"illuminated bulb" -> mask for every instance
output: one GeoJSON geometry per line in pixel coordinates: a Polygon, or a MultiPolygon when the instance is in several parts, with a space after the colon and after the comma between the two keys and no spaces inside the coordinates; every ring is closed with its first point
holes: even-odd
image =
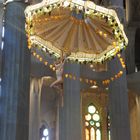
{"type": "Polygon", "coordinates": [[[35,56],[38,58],[41,56],[37,55],[35,56]]]}
{"type": "Polygon", "coordinates": [[[104,34],[105,39],[107,36],[107,34],[104,34]]]}
{"type": "Polygon", "coordinates": [[[116,52],[119,52],[120,48],[116,47],[116,52]]]}
{"type": "Polygon", "coordinates": [[[127,66],[123,65],[121,66],[124,68],[127,66]]]}
{"type": "Polygon", "coordinates": [[[65,77],[68,78],[68,74],[65,74],[65,77]]]}
{"type": "Polygon", "coordinates": [[[113,42],[113,45],[116,46],[116,42],[113,42]]]}
{"type": "Polygon", "coordinates": [[[124,61],[120,62],[123,64],[121,65],[124,65],[124,61]]]}
{"type": "Polygon", "coordinates": [[[47,61],[43,63],[46,65],[49,63],[47,61]]]}
{"type": "Polygon", "coordinates": [[[121,63],[123,60],[121,57],[120,59],[121,63]]]}
{"type": "Polygon", "coordinates": [[[101,31],[99,31],[99,33],[102,37],[103,32],[101,31]]]}
{"type": "Polygon", "coordinates": [[[120,58],[122,56],[119,54],[116,55],[120,58]]]}
{"type": "Polygon", "coordinates": [[[50,68],[53,68],[53,65],[50,65],[50,68]]]}
{"type": "Polygon", "coordinates": [[[123,73],[123,71],[120,71],[121,76],[123,73]]]}
{"type": "Polygon", "coordinates": [[[55,67],[53,67],[52,70],[55,71],[55,67]]]}
{"type": "Polygon", "coordinates": [[[41,57],[38,59],[41,61],[44,59],[41,57]]]}
{"type": "MultiPolygon", "coordinates": [[[[31,49],[31,45],[28,45],[28,48],[31,49]]],[[[29,44],[29,43],[28,42],[28,44],[29,44]]]]}
{"type": "Polygon", "coordinates": [[[90,65],[90,68],[93,68],[93,65],[90,65]]]}
{"type": "Polygon", "coordinates": [[[33,56],[36,56],[36,52],[33,52],[33,56]]]}

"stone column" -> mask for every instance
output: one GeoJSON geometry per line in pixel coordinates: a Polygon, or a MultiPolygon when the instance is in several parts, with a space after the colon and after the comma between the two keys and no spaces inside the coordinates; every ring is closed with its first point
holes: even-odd
{"type": "MultiPolygon", "coordinates": [[[[79,140],[83,139],[81,137],[81,105],[80,88],[80,84],[79,80],[65,79],[64,80],[63,90],[64,94],[64,106],[65,107],[61,108],[60,115],[60,140],[79,140]]],[[[66,64],[65,69],[65,73],[68,73],[75,74],[75,76],[79,78],[80,74],[80,65],[76,64],[72,64],[68,63],[70,64],[66,64]]]]}
{"type": "Polygon", "coordinates": [[[5,18],[5,36],[4,41],[5,41],[3,53],[2,72],[2,95],[0,105],[1,114],[0,123],[0,139],[3,140],[28,140],[29,115],[29,100],[30,70],[30,54],[27,45],[25,30],[25,21],[24,10],[26,6],[23,2],[19,0],[18,2],[12,2],[8,3],[6,7],[5,18]]]}
{"type": "MultiPolygon", "coordinates": [[[[128,100],[127,85],[126,76],[126,72],[124,69],[124,73],[121,78],[118,79],[111,83],[109,87],[109,106],[110,112],[111,130],[111,140],[129,140],[131,139],[130,132],[130,121],[129,117],[128,100]]],[[[123,0],[111,0],[112,9],[113,8],[116,10],[121,21],[122,22],[123,22],[125,18],[124,19],[123,0]]],[[[116,57],[115,59],[109,62],[109,70],[111,75],[118,72],[121,68],[121,65],[118,58],[116,57]]],[[[122,55],[124,56],[124,52],[122,55]]]]}
{"type": "MultiPolygon", "coordinates": [[[[111,140],[130,140],[130,125],[128,103],[127,83],[126,78],[126,74],[124,70],[124,73],[122,77],[117,80],[116,80],[110,84],[109,89],[109,108],[110,112],[111,130],[111,140]]],[[[112,75],[118,71],[119,71],[120,67],[120,63],[118,59],[116,58],[110,62],[109,63],[109,70],[112,75]]]]}
{"type": "Polygon", "coordinates": [[[40,122],[40,100],[42,85],[42,79],[33,78],[31,79],[30,90],[30,108],[29,123],[29,140],[39,140],[39,136],[40,122]]]}
{"type": "Polygon", "coordinates": [[[128,45],[125,53],[127,57],[126,58],[127,72],[127,74],[131,74],[135,72],[135,42],[136,28],[134,27],[127,27],[127,35],[129,40],[129,44],[128,45]]]}

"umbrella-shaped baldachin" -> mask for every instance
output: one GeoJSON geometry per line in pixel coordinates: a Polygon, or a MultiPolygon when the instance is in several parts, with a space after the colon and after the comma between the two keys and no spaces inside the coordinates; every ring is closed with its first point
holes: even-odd
{"type": "Polygon", "coordinates": [[[58,58],[61,56],[62,51],[69,54],[68,59],[73,60],[77,60],[82,62],[85,61],[99,63],[97,62],[102,62],[113,57],[127,45],[128,41],[126,36],[123,30],[123,27],[119,20],[115,11],[113,10],[104,8],[96,5],[92,2],[88,1],[76,0],[48,0],[32,6],[28,6],[25,11],[26,19],[26,30],[28,38],[29,47],[34,50],[38,49],[46,52],[52,54],[58,58]]]}

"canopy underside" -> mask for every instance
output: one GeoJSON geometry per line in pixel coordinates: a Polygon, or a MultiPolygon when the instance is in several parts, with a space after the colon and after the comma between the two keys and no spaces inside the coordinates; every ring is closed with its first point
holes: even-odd
{"type": "MultiPolygon", "coordinates": [[[[29,36],[32,46],[36,46],[37,45],[41,48],[46,48],[47,51],[54,54],[57,58],[61,56],[61,51],[71,54],[71,55],[67,57],[71,60],[75,60],[77,59],[80,61],[86,61],[101,62],[113,56],[124,47],[122,43],[126,40],[122,41],[121,41],[114,35],[115,29],[112,27],[108,18],[102,18],[95,14],[94,15],[90,14],[85,15],[83,11],[81,10],[77,11],[76,9],[72,10],[69,9],[71,8],[60,6],[62,7],[57,7],[52,9],[51,11],[45,12],[43,13],[45,14],[33,14],[32,18],[29,20],[32,20],[32,29],[30,30],[30,34],[29,36]],[[81,18],[76,18],[79,17],[81,18]]],[[[27,24],[27,28],[31,28],[27,24]]],[[[116,22],[118,27],[119,23],[116,22]]],[[[121,34],[124,35],[123,31],[121,34]]],[[[29,15],[28,18],[30,18],[29,15]]]]}

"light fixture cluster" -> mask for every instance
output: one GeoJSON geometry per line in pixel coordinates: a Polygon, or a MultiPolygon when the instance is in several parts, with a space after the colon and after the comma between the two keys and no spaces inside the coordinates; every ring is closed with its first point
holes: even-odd
{"type": "Polygon", "coordinates": [[[119,70],[119,72],[115,74],[111,77],[102,81],[102,84],[106,86],[107,86],[112,82],[116,80],[122,76],[124,72],[123,70],[126,68],[125,62],[122,56],[120,55],[122,54],[117,54],[117,56],[120,62],[122,68],[123,69],[119,70]]]}
{"type": "MultiPolygon", "coordinates": [[[[102,82],[99,82],[96,80],[91,79],[82,77],[78,78],[80,77],[76,77],[76,75],[70,73],[66,73],[62,76],[65,78],[72,80],[79,80],[79,82],[82,82],[88,84],[92,86],[96,86],[96,88],[100,87],[100,83],[104,86],[107,86],[112,82],[118,79],[122,76],[124,72],[123,69],[125,69],[126,66],[125,65],[124,59],[122,58],[121,54],[117,54],[117,56],[119,59],[120,63],[122,67],[122,69],[117,73],[107,79],[100,81],[102,82]]],[[[49,64],[47,60],[46,62],[45,58],[44,60],[43,57],[39,55],[35,52],[32,52],[32,55],[38,59],[38,61],[42,62],[45,66],[47,66],[53,71],[55,71],[56,70],[54,65],[53,64],[49,64]]]]}
{"type": "MultiPolygon", "coordinates": [[[[97,63],[102,63],[106,60],[110,59],[113,57],[124,48],[128,45],[128,40],[125,34],[123,29],[123,25],[120,22],[115,11],[110,9],[106,9],[106,8],[95,5],[93,2],[80,0],[53,0],[45,1],[45,0],[40,3],[32,6],[28,6],[25,11],[26,21],[26,31],[28,39],[28,46],[30,50],[33,44],[35,43],[38,48],[42,47],[40,46],[46,47],[45,44],[41,44],[41,40],[40,43],[35,36],[34,38],[34,24],[37,22],[41,22],[41,20],[37,18],[43,15],[48,14],[50,15],[50,19],[52,18],[55,20],[59,19],[60,17],[55,16],[51,16],[51,12],[55,9],[64,8],[66,8],[72,11],[76,11],[76,13],[83,13],[85,18],[86,17],[94,18],[95,16],[102,20],[103,20],[109,25],[112,30],[112,34],[113,34],[115,38],[117,43],[117,47],[115,49],[113,45],[112,44],[111,49],[107,50],[104,54],[98,55],[93,55],[86,58],[88,56],[84,55],[82,57],[81,53],[80,55],[83,59],[76,58],[74,54],[70,54],[72,55],[68,59],[72,61],[82,62],[86,61],[88,64],[88,62],[97,63]]],[[[48,51],[51,55],[53,54],[54,56],[58,58],[60,57],[60,53],[55,49],[51,50],[52,44],[48,43],[47,45],[48,51]]],[[[82,24],[84,20],[78,20],[72,16],[71,20],[73,20],[78,24],[82,24]]],[[[98,34],[106,38],[108,35],[102,31],[97,31],[98,34]]],[[[49,18],[48,18],[41,19],[45,21],[49,20],[49,18]]]]}

